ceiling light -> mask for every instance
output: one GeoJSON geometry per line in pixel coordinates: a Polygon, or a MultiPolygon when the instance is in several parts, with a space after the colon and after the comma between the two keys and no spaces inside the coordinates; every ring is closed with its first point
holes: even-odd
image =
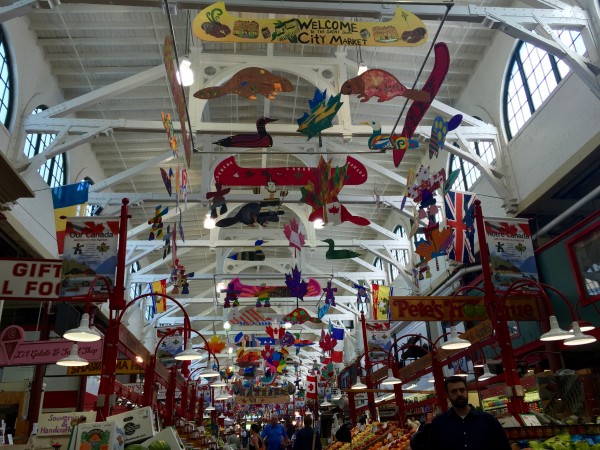
{"type": "Polygon", "coordinates": [[[179,69],[177,73],[177,79],[178,83],[183,84],[183,86],[191,86],[194,82],[194,74],[191,68],[191,61],[187,58],[182,58],[179,69]],[[181,79],[179,78],[181,73],[181,79]]]}
{"type": "MultiPolygon", "coordinates": [[[[592,322],[580,320],[576,322],[580,325],[579,326],[581,332],[591,331],[595,329],[595,326],[591,323],[592,322]]],[[[574,332],[573,327],[568,331],[570,332],[574,332]]]]}
{"type": "Polygon", "coordinates": [[[574,336],[568,338],[564,341],[564,345],[570,346],[574,346],[583,345],[591,343],[596,342],[596,337],[589,335],[583,334],[581,330],[577,321],[572,322],[572,328],[574,332],[574,336]]]}
{"type": "Polygon", "coordinates": [[[217,380],[212,383],[210,383],[210,386],[214,388],[220,387],[224,387],[227,386],[227,383],[221,380],[217,380]]]}
{"type": "Polygon", "coordinates": [[[71,351],[69,356],[61,359],[56,362],[57,365],[69,367],[80,367],[88,365],[90,362],[78,356],[78,351],[79,351],[77,343],[73,343],[71,349],[71,351]]]}
{"type": "Polygon", "coordinates": [[[333,401],[337,401],[341,400],[342,396],[341,397],[341,393],[337,393],[339,394],[334,394],[331,399],[333,401]]]}
{"type": "Polygon", "coordinates": [[[366,72],[368,69],[367,65],[362,62],[361,62],[358,67],[357,75],[359,76],[366,72]]]}
{"type": "Polygon", "coordinates": [[[213,405],[212,406],[212,402],[208,407],[206,407],[204,411],[214,411],[215,409],[213,405]]]}
{"type": "Polygon", "coordinates": [[[223,329],[226,330],[226,331],[231,329],[231,323],[229,321],[225,321],[223,324],[223,329]]]}
{"type": "Polygon", "coordinates": [[[233,347],[228,347],[228,353],[231,354],[233,353],[233,347]]]}
{"type": "Polygon", "coordinates": [[[313,221],[313,225],[314,229],[318,229],[316,230],[323,229],[325,225],[325,224],[323,220],[319,218],[318,218],[313,221]]]}
{"type": "Polygon", "coordinates": [[[227,417],[222,413],[217,417],[220,419],[224,419],[227,417]]]}
{"type": "Polygon", "coordinates": [[[431,378],[430,378],[426,381],[429,383],[435,383],[435,379],[433,377],[431,378]]]}
{"type": "Polygon", "coordinates": [[[285,330],[292,328],[292,323],[288,321],[285,321],[283,325],[285,330]]]}
{"type": "Polygon", "coordinates": [[[325,399],[320,405],[322,407],[329,407],[333,405],[325,399]]]}
{"type": "Polygon", "coordinates": [[[394,376],[391,368],[388,369],[388,374],[387,378],[384,379],[381,384],[384,385],[393,385],[402,383],[402,381],[394,376]]]}
{"type": "Polygon", "coordinates": [[[80,325],[76,328],[71,329],[67,331],[63,334],[63,338],[73,341],[80,342],[92,342],[100,340],[102,337],[99,332],[95,329],[90,327],[90,317],[88,313],[84,313],[81,317],[80,325]]]}
{"type": "Polygon", "coordinates": [[[136,362],[141,363],[145,362],[144,361],[142,357],[138,355],[137,354],[135,358],[136,362]]]}
{"type": "Polygon", "coordinates": [[[365,384],[360,381],[360,379],[357,379],[357,381],[352,387],[351,385],[351,389],[355,390],[366,389],[367,387],[365,384]]]}
{"type": "Polygon", "coordinates": [[[459,368],[458,369],[454,371],[454,376],[468,377],[468,373],[463,370],[459,368]]]}
{"type": "Polygon", "coordinates": [[[549,319],[550,325],[550,330],[542,335],[540,338],[541,341],[551,341],[564,340],[574,336],[574,333],[566,331],[560,328],[556,316],[552,315],[549,319]]]}
{"type": "Polygon", "coordinates": [[[487,364],[485,364],[483,374],[478,377],[478,381],[481,381],[486,380],[495,376],[493,373],[491,373],[487,364]]]}
{"type": "Polygon", "coordinates": [[[175,355],[174,359],[182,361],[188,361],[197,360],[202,358],[202,355],[195,350],[193,348],[193,344],[192,346],[191,340],[188,340],[185,350],[175,355]]]}
{"type": "Polygon", "coordinates": [[[485,364],[482,359],[478,360],[473,363],[473,367],[476,368],[481,368],[485,366],[485,364]]]}
{"type": "Polygon", "coordinates": [[[208,369],[200,374],[200,377],[206,378],[219,377],[221,376],[220,373],[212,369],[208,369]]]}
{"type": "Polygon", "coordinates": [[[204,221],[203,225],[205,229],[210,229],[208,230],[215,228],[216,224],[215,220],[210,216],[210,213],[207,213],[205,218],[204,221]]]}
{"type": "Polygon", "coordinates": [[[452,350],[463,349],[471,346],[471,342],[465,339],[459,337],[455,326],[451,326],[450,337],[448,340],[441,345],[441,348],[445,350],[452,350]]]}

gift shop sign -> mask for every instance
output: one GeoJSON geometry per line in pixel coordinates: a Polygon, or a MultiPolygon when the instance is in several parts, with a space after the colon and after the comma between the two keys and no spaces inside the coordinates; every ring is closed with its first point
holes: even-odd
{"type": "Polygon", "coordinates": [[[71,423],[84,417],[88,423],[96,421],[96,412],[70,412],[68,413],[40,413],[38,421],[38,436],[70,435],[72,427],[71,423]]]}
{"type": "Polygon", "coordinates": [[[0,259],[0,299],[25,299],[30,300],[34,299],[47,300],[55,299],[59,297],[60,285],[60,277],[62,265],[62,260],[24,259],[0,259]]]}
{"type": "MultiPolygon", "coordinates": [[[[4,330],[0,336],[0,367],[5,366],[16,366],[46,364],[54,364],[59,360],[69,356],[73,342],[68,340],[61,339],[44,341],[25,341],[25,332],[20,326],[10,326],[4,330]]],[[[102,355],[103,339],[95,342],[79,342],[79,356],[89,361],[101,361],[102,355]]]]}
{"type": "MultiPolygon", "coordinates": [[[[396,297],[392,296],[390,300],[390,320],[395,321],[444,321],[453,320],[458,322],[463,321],[475,321],[488,319],[483,297],[471,296],[450,297],[446,296],[426,296],[396,297]]],[[[505,305],[508,320],[537,321],[540,317],[536,299],[532,296],[516,296],[507,298],[505,305]]]]}

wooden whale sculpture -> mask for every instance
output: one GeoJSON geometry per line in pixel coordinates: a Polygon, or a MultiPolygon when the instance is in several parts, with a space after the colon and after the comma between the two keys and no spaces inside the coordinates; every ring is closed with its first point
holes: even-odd
{"type": "Polygon", "coordinates": [[[274,99],[278,92],[288,92],[293,91],[293,87],[290,81],[283,77],[275,75],[265,69],[254,67],[250,67],[241,70],[221,86],[208,87],[195,92],[194,97],[201,99],[208,100],[221,97],[228,94],[236,94],[251,100],[255,100],[259,94],[272,100],[274,99]]]}
{"type": "Polygon", "coordinates": [[[392,99],[398,96],[402,96],[418,102],[425,102],[430,101],[431,97],[430,93],[425,91],[406,88],[398,79],[388,72],[380,69],[371,69],[358,76],[344,82],[341,89],[341,93],[347,95],[357,95],[361,102],[365,102],[374,96],[378,98],[378,102],[384,102],[392,99]]]}

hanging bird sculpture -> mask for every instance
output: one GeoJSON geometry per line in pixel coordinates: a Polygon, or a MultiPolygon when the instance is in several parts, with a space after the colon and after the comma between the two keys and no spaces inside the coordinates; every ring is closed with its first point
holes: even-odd
{"type": "Polygon", "coordinates": [[[265,255],[260,246],[264,243],[263,240],[255,240],[255,251],[247,251],[239,252],[229,255],[228,258],[233,260],[254,261],[265,261],[265,255]]]}
{"type": "Polygon", "coordinates": [[[272,137],[266,132],[266,124],[279,120],[274,118],[261,117],[256,122],[257,134],[242,134],[234,135],[212,143],[223,147],[252,148],[272,147],[273,143],[272,137]]]}
{"type": "Polygon", "coordinates": [[[408,139],[398,134],[382,134],[382,129],[380,123],[375,121],[369,122],[362,122],[363,125],[369,125],[373,128],[373,132],[368,141],[368,145],[369,149],[382,151],[389,150],[396,148],[400,149],[403,148],[405,149],[410,148],[410,149],[419,147],[418,141],[412,139],[408,139]]]}
{"type": "Polygon", "coordinates": [[[329,248],[326,252],[326,259],[347,259],[361,256],[359,254],[353,251],[345,249],[334,250],[335,244],[334,240],[330,239],[325,239],[324,242],[328,243],[329,248]]]}

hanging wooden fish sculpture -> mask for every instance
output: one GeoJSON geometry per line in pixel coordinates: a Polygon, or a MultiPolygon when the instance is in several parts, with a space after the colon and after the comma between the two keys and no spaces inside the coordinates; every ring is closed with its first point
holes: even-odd
{"type": "Polygon", "coordinates": [[[261,117],[256,122],[257,133],[237,134],[212,143],[223,147],[248,148],[255,148],[272,147],[273,143],[273,138],[266,132],[266,124],[279,120],[271,118],[261,117]]]}
{"type": "Polygon", "coordinates": [[[398,96],[402,96],[415,101],[422,102],[430,101],[431,97],[429,92],[413,89],[406,88],[398,79],[388,72],[380,69],[370,69],[359,75],[344,82],[341,89],[341,93],[347,95],[357,95],[361,102],[366,102],[373,97],[378,97],[378,102],[384,102],[392,99],[398,96]]]}
{"type": "Polygon", "coordinates": [[[194,95],[195,98],[208,100],[221,97],[228,94],[236,94],[251,100],[256,100],[257,95],[261,95],[271,100],[275,99],[278,92],[289,92],[293,91],[293,87],[290,81],[284,77],[278,76],[264,69],[255,67],[250,67],[241,70],[221,86],[208,87],[197,91],[194,95]]]}

